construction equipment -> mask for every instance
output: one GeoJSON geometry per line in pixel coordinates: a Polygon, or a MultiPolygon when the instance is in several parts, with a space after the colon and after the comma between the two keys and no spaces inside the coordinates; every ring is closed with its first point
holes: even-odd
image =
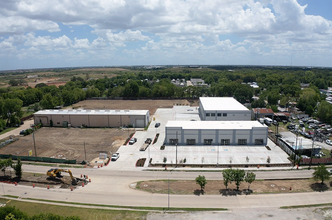
{"type": "Polygon", "coordinates": [[[47,171],[47,176],[51,177],[52,178],[59,178],[64,177],[61,174],[61,172],[64,172],[69,173],[70,176],[72,181],[72,185],[77,185],[77,179],[79,178],[74,178],[71,171],[68,169],[63,169],[53,168],[47,171]]]}

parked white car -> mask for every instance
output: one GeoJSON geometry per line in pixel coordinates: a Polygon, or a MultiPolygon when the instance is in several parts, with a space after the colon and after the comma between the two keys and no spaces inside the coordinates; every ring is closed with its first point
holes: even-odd
{"type": "Polygon", "coordinates": [[[332,141],[330,140],[326,140],[326,144],[331,145],[332,145],[332,141]]]}
{"type": "Polygon", "coordinates": [[[137,139],[135,138],[131,138],[129,142],[129,145],[132,145],[137,142],[137,139]]]}
{"type": "Polygon", "coordinates": [[[111,158],[111,161],[115,161],[120,157],[119,153],[114,153],[111,158]]]}

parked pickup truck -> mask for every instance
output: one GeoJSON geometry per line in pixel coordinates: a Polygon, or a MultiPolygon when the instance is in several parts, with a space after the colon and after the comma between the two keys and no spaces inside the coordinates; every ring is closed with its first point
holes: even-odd
{"type": "Polygon", "coordinates": [[[151,138],[147,138],[145,142],[140,149],[140,151],[145,151],[150,144],[151,144],[152,140],[151,138]]]}
{"type": "Polygon", "coordinates": [[[120,157],[119,153],[114,153],[111,158],[111,161],[115,161],[120,157]]]}

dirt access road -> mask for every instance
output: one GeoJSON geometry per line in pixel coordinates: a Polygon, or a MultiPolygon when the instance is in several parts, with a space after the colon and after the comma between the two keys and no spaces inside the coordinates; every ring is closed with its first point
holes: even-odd
{"type": "MultiPolygon", "coordinates": [[[[38,157],[49,157],[63,159],[75,159],[79,161],[85,160],[84,141],[85,143],[86,155],[88,162],[95,158],[99,157],[99,153],[106,153],[109,155],[114,152],[116,152],[119,147],[124,144],[131,131],[115,129],[92,129],[70,128],[71,129],[63,128],[56,128],[44,127],[35,132],[35,141],[38,157]]],[[[0,149],[0,154],[8,154],[24,156],[28,156],[29,150],[32,150],[34,155],[33,137],[32,134],[22,137],[19,140],[0,149]]]]}
{"type": "Polygon", "coordinates": [[[74,110],[75,109],[79,108],[90,109],[114,109],[127,110],[125,109],[134,110],[149,110],[150,112],[150,116],[154,114],[157,108],[171,108],[176,105],[198,106],[198,100],[191,100],[189,101],[185,99],[180,99],[178,100],[87,100],[79,102],[73,105],[74,110]]]}

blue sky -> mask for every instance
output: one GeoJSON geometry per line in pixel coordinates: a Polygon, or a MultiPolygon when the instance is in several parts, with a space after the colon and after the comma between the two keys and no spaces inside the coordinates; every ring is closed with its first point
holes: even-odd
{"type": "Polygon", "coordinates": [[[86,66],[157,65],[194,65],[274,65],[317,66],[332,67],[332,0],[184,0],[72,0],[68,1],[56,0],[49,1],[43,0],[0,0],[0,70],[35,68],[44,68],[86,66]]]}

